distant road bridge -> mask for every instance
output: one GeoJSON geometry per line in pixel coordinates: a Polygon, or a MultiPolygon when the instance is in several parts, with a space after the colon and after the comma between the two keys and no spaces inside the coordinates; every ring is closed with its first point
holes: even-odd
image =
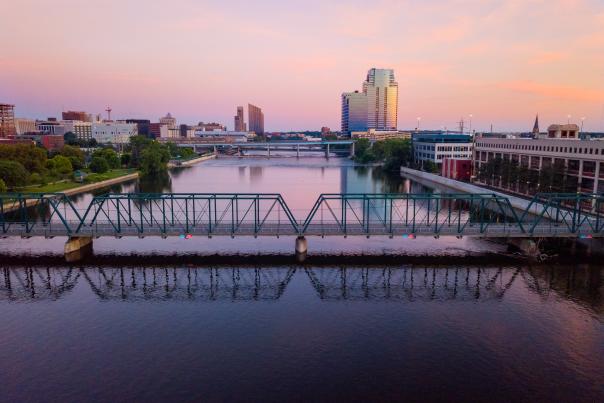
{"type": "Polygon", "coordinates": [[[309,151],[324,151],[327,157],[332,152],[345,152],[352,156],[355,154],[355,140],[315,141],[283,141],[261,142],[226,142],[222,141],[214,142],[206,140],[196,139],[183,139],[175,142],[180,147],[192,147],[196,151],[201,148],[212,148],[215,152],[220,148],[237,150],[238,152],[248,150],[265,150],[269,158],[271,155],[271,151],[280,150],[296,151],[298,157],[300,152],[309,151]]]}
{"type": "Polygon", "coordinates": [[[43,237],[67,236],[66,255],[92,243],[92,238],[104,236],[120,237],[173,236],[189,237],[194,236],[297,236],[296,251],[304,255],[307,249],[305,236],[387,236],[413,239],[418,236],[466,236],[486,238],[552,238],[557,237],[590,238],[604,236],[604,194],[538,194],[524,211],[518,212],[505,196],[490,194],[321,194],[304,217],[296,217],[280,194],[170,193],[155,194],[147,193],[107,194],[94,197],[84,209],[77,208],[69,197],[59,193],[0,193],[0,236],[43,237]]]}

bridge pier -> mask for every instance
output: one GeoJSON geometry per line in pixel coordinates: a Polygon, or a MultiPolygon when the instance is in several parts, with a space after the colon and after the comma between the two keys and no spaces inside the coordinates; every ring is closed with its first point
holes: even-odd
{"type": "Polygon", "coordinates": [[[81,260],[87,256],[92,252],[92,248],[93,244],[92,237],[82,237],[79,236],[75,237],[69,237],[65,244],[64,249],[64,255],[67,262],[75,262],[81,260]]]}
{"type": "Polygon", "coordinates": [[[299,158],[300,148],[299,144],[297,145],[296,146],[297,158],[299,158]]]}
{"type": "Polygon", "coordinates": [[[303,262],[306,258],[307,253],[308,245],[307,239],[303,236],[298,236],[296,239],[295,248],[295,252],[297,261],[299,262],[303,262]]]}
{"type": "Polygon", "coordinates": [[[507,244],[516,248],[524,255],[532,259],[536,259],[540,257],[542,253],[539,247],[539,240],[528,238],[511,238],[507,239],[507,244]]]}
{"type": "Polygon", "coordinates": [[[351,145],[350,152],[350,158],[354,158],[355,156],[355,144],[354,141],[351,145]]]}
{"type": "Polygon", "coordinates": [[[328,143],[327,146],[325,154],[326,158],[329,159],[330,147],[330,146],[328,143]]]}

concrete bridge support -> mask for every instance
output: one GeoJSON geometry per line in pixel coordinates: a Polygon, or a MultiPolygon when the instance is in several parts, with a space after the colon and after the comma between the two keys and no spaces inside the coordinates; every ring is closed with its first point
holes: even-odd
{"type": "Polygon", "coordinates": [[[328,144],[327,143],[326,152],[325,150],[325,155],[328,160],[329,157],[330,149],[330,145],[328,144]]]}
{"type": "Polygon", "coordinates": [[[532,259],[538,259],[541,257],[542,253],[539,247],[540,239],[524,238],[509,238],[507,241],[508,244],[516,248],[524,255],[532,259]]]}
{"type": "Polygon", "coordinates": [[[67,262],[73,262],[78,261],[84,258],[89,255],[92,251],[93,242],[91,237],[69,237],[65,244],[64,248],[64,252],[65,258],[67,262]]]}
{"type": "Polygon", "coordinates": [[[300,150],[300,146],[298,145],[296,145],[296,154],[298,159],[300,155],[299,156],[300,150]]]}
{"type": "Polygon", "coordinates": [[[299,262],[303,262],[306,258],[307,254],[308,244],[307,239],[303,236],[298,236],[296,239],[295,248],[295,252],[297,261],[299,262]]]}
{"type": "Polygon", "coordinates": [[[353,158],[355,157],[355,144],[354,141],[351,145],[350,152],[350,157],[353,158]]]}

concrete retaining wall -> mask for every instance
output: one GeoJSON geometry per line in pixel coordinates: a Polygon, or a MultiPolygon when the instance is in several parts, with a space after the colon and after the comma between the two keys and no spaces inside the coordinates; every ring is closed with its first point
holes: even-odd
{"type": "MultiPolygon", "coordinates": [[[[471,184],[447,178],[437,175],[417,170],[405,167],[401,167],[400,170],[401,175],[418,181],[419,182],[428,182],[448,187],[456,191],[470,194],[487,193],[507,198],[515,209],[525,211],[529,206],[530,200],[524,199],[471,184]]],[[[540,214],[543,210],[543,205],[539,203],[534,203],[531,207],[531,212],[535,214],[540,214]]]]}

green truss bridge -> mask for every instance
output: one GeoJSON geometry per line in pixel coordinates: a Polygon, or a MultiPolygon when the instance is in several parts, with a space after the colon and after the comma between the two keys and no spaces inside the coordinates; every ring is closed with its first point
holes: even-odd
{"type": "Polygon", "coordinates": [[[574,194],[546,193],[536,195],[526,209],[520,211],[514,208],[507,197],[494,194],[321,194],[310,208],[301,216],[294,214],[280,194],[172,193],[152,194],[148,193],[106,194],[94,197],[86,207],[80,208],[68,197],[60,193],[0,193],[0,236],[43,237],[67,236],[66,253],[79,250],[82,246],[90,244],[95,237],[200,236],[297,236],[296,251],[306,253],[306,236],[383,236],[413,238],[420,236],[458,236],[509,238],[545,238],[558,237],[591,238],[604,237],[604,194],[574,194]]]}

